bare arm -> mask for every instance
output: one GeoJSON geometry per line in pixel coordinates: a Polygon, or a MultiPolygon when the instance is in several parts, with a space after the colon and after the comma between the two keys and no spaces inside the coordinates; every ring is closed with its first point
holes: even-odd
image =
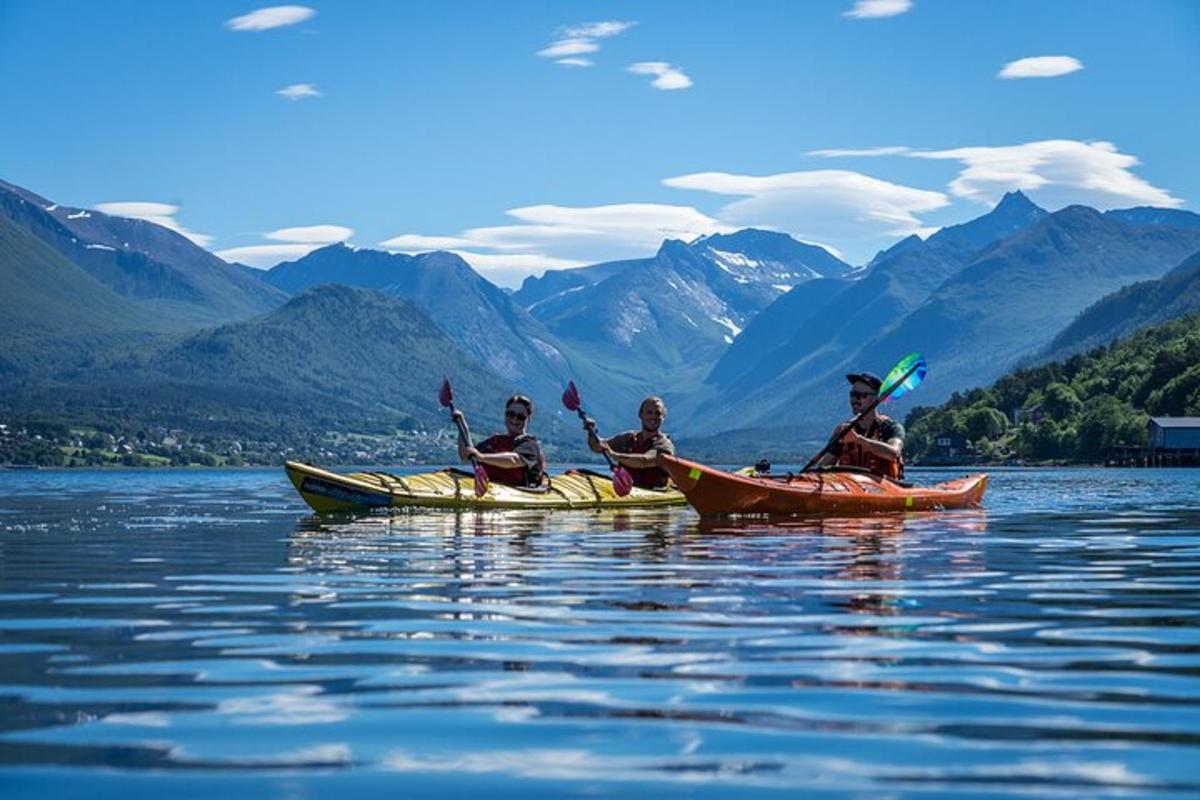
{"type": "Polygon", "coordinates": [[[903,440],[897,437],[885,441],[867,438],[860,435],[855,432],[849,441],[856,441],[867,453],[886,460],[897,461],[902,457],[903,440]]]}
{"type": "MultiPolygon", "coordinates": [[[[674,456],[674,447],[669,440],[664,436],[655,441],[655,446],[644,453],[631,453],[619,452],[610,446],[608,451],[617,463],[628,468],[643,469],[658,467],[658,456],[660,452],[674,456]]],[[[632,441],[629,434],[623,434],[611,441],[619,440],[615,446],[621,448],[629,448],[632,441]]]]}
{"type": "Polygon", "coordinates": [[[474,448],[470,449],[474,451],[476,460],[480,463],[498,467],[521,467],[525,465],[525,462],[520,455],[514,452],[481,453],[474,448]]]}
{"type": "Polygon", "coordinates": [[[643,454],[630,454],[610,452],[615,461],[624,466],[637,469],[643,469],[649,467],[657,466],[657,462],[658,450],[652,449],[643,454]]]}

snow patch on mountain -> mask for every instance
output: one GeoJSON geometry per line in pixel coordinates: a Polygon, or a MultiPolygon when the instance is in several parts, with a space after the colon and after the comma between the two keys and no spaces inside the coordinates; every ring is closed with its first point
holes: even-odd
{"type": "Polygon", "coordinates": [[[717,264],[727,271],[732,271],[727,268],[732,266],[754,268],[759,266],[759,262],[741,253],[722,251],[712,247],[707,247],[707,252],[713,256],[717,264]]]}
{"type": "Polygon", "coordinates": [[[712,317],[713,321],[729,329],[733,337],[739,336],[743,329],[727,317],[712,317]]]}

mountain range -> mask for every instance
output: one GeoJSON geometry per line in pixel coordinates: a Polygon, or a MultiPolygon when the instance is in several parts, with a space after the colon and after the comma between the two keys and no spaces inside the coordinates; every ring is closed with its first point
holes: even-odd
{"type": "Polygon", "coordinates": [[[99,211],[75,208],[52,202],[25,189],[0,181],[0,214],[47,245],[119,295],[127,297],[160,316],[163,324],[179,329],[234,320],[271,310],[282,302],[285,296],[241,268],[227,263],[175,231],[145,220],[108,215],[99,211]]]}
{"type": "Polygon", "coordinates": [[[1085,310],[1053,339],[1039,355],[1037,361],[1054,361],[1123,338],[1137,330],[1180,318],[1200,311],[1200,253],[1195,253],[1160,279],[1143,281],[1126,286],[1103,298],[1085,310]]]}
{"type": "Polygon", "coordinates": [[[910,235],[859,268],[782,233],[754,229],[662,244],[654,256],[544,273],[510,293],[492,284],[456,255],[442,252],[407,255],[333,244],[264,272],[226,263],[176,232],[152,223],[61,206],[24,189],[0,181],[0,386],[8,390],[0,407],[70,409],[96,402],[141,413],[195,415],[226,419],[275,413],[315,430],[331,426],[443,425],[444,413],[433,400],[439,375],[450,374],[469,408],[484,413],[508,391],[524,391],[552,415],[545,429],[559,431],[558,394],[570,378],[579,383],[589,410],[611,429],[635,423],[633,410],[644,393],[665,395],[672,429],[685,436],[751,441],[772,437],[819,438],[845,411],[843,373],[866,368],[881,373],[912,349],[924,352],[932,369],[917,401],[924,405],[993,379],[1013,365],[1074,351],[1197,308],[1200,303],[1200,215],[1176,209],[1138,208],[1100,212],[1077,205],[1049,213],[1018,192],[1007,194],[991,212],[923,238],[910,235]]]}
{"type": "Polygon", "coordinates": [[[859,279],[832,285],[801,285],[776,304],[788,308],[788,314],[773,313],[756,319],[746,331],[747,336],[730,347],[707,378],[716,390],[713,402],[728,407],[729,402],[761,388],[774,392],[771,383],[802,381],[805,375],[822,374],[845,363],[873,333],[917,308],[934,290],[964,267],[976,252],[1039,221],[1046,213],[1018,192],[1006,195],[992,211],[970,222],[942,229],[925,240],[912,235],[875,257],[859,279]],[[762,325],[769,325],[769,337],[755,329],[762,325]],[[790,325],[782,326],[775,320],[790,319],[790,325]]]}
{"type": "MultiPolygon", "coordinates": [[[[882,374],[907,351],[921,350],[933,366],[919,397],[922,403],[936,402],[956,391],[984,384],[1043,348],[1086,307],[1130,282],[1160,277],[1200,247],[1200,232],[1194,227],[1131,222],[1081,206],[1071,206],[1051,214],[1032,210],[1027,200],[1010,195],[993,213],[1021,206],[1028,224],[984,246],[959,267],[934,286],[937,277],[915,290],[917,297],[929,286],[928,295],[906,310],[902,290],[909,278],[929,273],[913,269],[895,273],[887,291],[870,294],[861,304],[874,311],[847,335],[813,335],[813,329],[848,330],[837,322],[853,314],[853,307],[836,307],[836,300],[798,326],[801,338],[783,353],[794,360],[781,364],[775,376],[758,386],[746,381],[716,399],[728,420],[739,419],[746,428],[780,425],[807,426],[814,436],[824,427],[813,419],[844,413],[844,373],[872,368],[882,374]]],[[[861,283],[845,291],[856,294],[905,253],[905,248],[877,260],[861,283]]],[[[927,271],[934,268],[933,257],[920,258],[927,271]]]]}
{"type": "Polygon", "coordinates": [[[512,391],[522,390],[541,399],[559,394],[570,373],[567,358],[555,341],[526,311],[518,306],[510,296],[475,272],[462,258],[451,253],[435,252],[413,256],[361,249],[335,244],[315,251],[298,260],[277,265],[262,276],[266,282],[289,294],[333,283],[377,290],[383,294],[406,299],[426,313],[456,346],[501,378],[512,391]]]}

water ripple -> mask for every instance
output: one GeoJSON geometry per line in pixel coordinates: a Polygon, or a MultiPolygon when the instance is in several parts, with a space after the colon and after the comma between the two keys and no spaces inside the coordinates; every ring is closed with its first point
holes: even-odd
{"type": "Polygon", "coordinates": [[[367,791],[394,775],[420,796],[460,796],[467,788],[524,797],[580,793],[731,797],[802,790],[811,796],[1200,796],[1200,509],[1197,475],[1185,471],[1005,471],[995,477],[987,511],[849,520],[701,521],[689,511],[451,514],[431,513],[325,520],[306,514],[275,472],[226,473],[85,473],[18,476],[0,488],[0,782],[33,794],[58,792],[85,769],[93,796],[136,794],[152,778],[257,798],[263,776],[285,774],[322,792],[367,791]]]}

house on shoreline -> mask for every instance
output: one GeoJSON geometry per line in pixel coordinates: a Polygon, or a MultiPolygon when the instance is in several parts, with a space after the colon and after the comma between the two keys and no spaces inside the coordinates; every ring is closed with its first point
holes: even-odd
{"type": "Polygon", "coordinates": [[[1116,466],[1141,466],[1152,467],[1175,466],[1200,466],[1200,416],[1176,417],[1150,417],[1148,424],[1147,447],[1115,447],[1106,462],[1116,466]]]}
{"type": "Polygon", "coordinates": [[[1148,424],[1148,443],[1152,456],[1159,466],[1200,466],[1200,415],[1189,417],[1152,417],[1148,424]]]}

